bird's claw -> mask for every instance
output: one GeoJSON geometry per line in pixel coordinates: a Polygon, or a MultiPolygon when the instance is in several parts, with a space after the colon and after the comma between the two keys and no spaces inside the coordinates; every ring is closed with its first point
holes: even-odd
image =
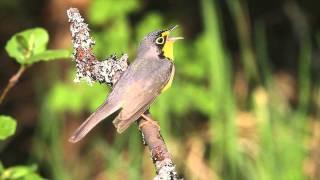
{"type": "Polygon", "coordinates": [[[149,123],[150,123],[158,128],[159,132],[160,131],[160,127],[157,122],[148,116],[144,114],[140,115],[147,121],[145,121],[139,124],[139,129],[140,131],[142,127],[149,123]]]}

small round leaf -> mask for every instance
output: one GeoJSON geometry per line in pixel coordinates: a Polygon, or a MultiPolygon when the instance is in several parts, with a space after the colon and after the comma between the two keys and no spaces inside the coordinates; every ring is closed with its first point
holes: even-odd
{"type": "Polygon", "coordinates": [[[3,140],[14,134],[16,129],[16,122],[12,117],[3,115],[0,115],[0,140],[3,140]]]}
{"type": "Polygon", "coordinates": [[[23,64],[28,64],[28,62],[27,62],[32,55],[38,54],[43,52],[47,49],[46,48],[49,38],[49,36],[46,30],[42,28],[32,28],[34,29],[29,29],[18,33],[11,37],[11,38],[7,43],[5,48],[10,57],[15,58],[18,63],[23,64]]]}

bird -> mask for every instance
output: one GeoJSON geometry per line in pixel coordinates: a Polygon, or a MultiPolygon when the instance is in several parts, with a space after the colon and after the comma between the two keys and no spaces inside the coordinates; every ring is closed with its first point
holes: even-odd
{"type": "Polygon", "coordinates": [[[178,26],[176,25],[167,29],[154,31],[146,35],[142,40],[137,50],[136,57],[119,79],[113,86],[112,90],[102,105],[98,107],[96,111],[89,116],[76,130],[68,140],[73,143],[80,141],[83,138],[100,122],[113,114],[118,113],[113,122],[113,124],[117,130],[118,133],[122,133],[134,122],[141,116],[148,121],[153,120],[148,118],[148,116],[143,116],[143,113],[148,110],[150,106],[157,97],[171,86],[174,77],[175,71],[173,52],[173,45],[176,40],[183,39],[183,37],[171,37],[170,33],[178,26]]]}

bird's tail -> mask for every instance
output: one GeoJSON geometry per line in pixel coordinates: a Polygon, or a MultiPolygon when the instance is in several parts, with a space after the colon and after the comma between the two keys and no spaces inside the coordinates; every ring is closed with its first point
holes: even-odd
{"type": "Polygon", "coordinates": [[[107,117],[114,113],[121,108],[119,107],[121,106],[117,105],[115,106],[106,102],[100,106],[96,111],[87,118],[85,122],[83,122],[80,126],[73,134],[69,139],[70,142],[75,143],[82,139],[87,133],[91,130],[100,122],[107,117]]]}

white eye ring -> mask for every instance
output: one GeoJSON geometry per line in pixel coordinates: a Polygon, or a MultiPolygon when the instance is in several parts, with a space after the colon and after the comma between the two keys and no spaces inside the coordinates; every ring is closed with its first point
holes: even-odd
{"type": "Polygon", "coordinates": [[[160,44],[160,45],[164,43],[164,38],[162,37],[158,37],[156,40],[156,44],[160,44]]]}

